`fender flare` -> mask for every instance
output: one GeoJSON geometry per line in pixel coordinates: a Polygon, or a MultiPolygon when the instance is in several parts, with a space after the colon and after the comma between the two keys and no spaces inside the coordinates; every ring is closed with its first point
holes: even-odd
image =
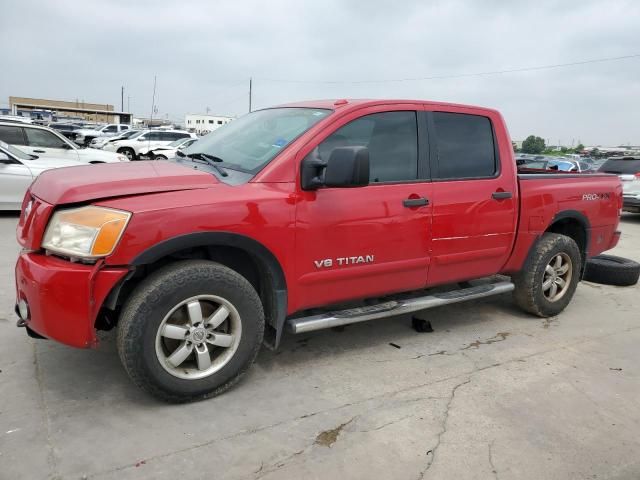
{"type": "Polygon", "coordinates": [[[269,340],[265,338],[267,346],[274,349],[278,347],[281,339],[287,312],[288,303],[286,279],[280,263],[269,249],[259,242],[245,235],[222,231],[208,232],[204,231],[185,234],[166,239],[150,247],[137,255],[130,263],[134,268],[152,263],[175,252],[190,248],[224,246],[236,248],[244,251],[254,258],[265,268],[272,286],[273,297],[271,301],[271,311],[272,325],[275,330],[275,338],[269,340]]]}
{"type": "Polygon", "coordinates": [[[555,215],[549,224],[547,230],[554,225],[557,221],[568,219],[577,221],[584,228],[585,234],[584,257],[585,262],[586,260],[589,249],[591,237],[591,226],[588,217],[582,213],[576,210],[563,210],[555,215]]]}

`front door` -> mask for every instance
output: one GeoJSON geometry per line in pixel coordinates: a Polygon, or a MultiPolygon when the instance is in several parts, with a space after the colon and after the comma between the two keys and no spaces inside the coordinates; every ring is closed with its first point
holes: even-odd
{"type": "Polygon", "coordinates": [[[51,157],[73,160],[79,160],[79,156],[75,148],[70,146],[69,144],[57,135],[47,130],[34,128],[25,127],[24,129],[27,142],[25,147],[20,148],[28,153],[35,155],[44,159],[51,157]]]}
{"type": "MultiPolygon", "coordinates": [[[[487,116],[467,113],[463,107],[458,111],[436,112],[426,112],[429,128],[431,170],[433,182],[432,259],[429,275],[429,286],[492,275],[498,273],[509,257],[513,245],[517,218],[517,190],[515,168],[509,151],[499,151],[494,125],[501,125],[496,114],[487,111],[487,116]]],[[[508,138],[506,132],[501,132],[502,138],[508,138]]]]}
{"type": "Polygon", "coordinates": [[[425,287],[429,262],[431,197],[431,183],[427,181],[420,161],[423,151],[419,148],[418,119],[415,106],[409,104],[371,108],[361,112],[356,112],[339,121],[331,130],[321,133],[300,152],[300,161],[307,154],[325,160],[334,148],[344,146],[363,146],[368,148],[370,159],[370,185],[357,188],[321,188],[315,191],[301,191],[296,213],[296,225],[297,293],[291,297],[297,299],[296,310],[345,300],[371,297],[381,294],[417,289],[425,287]]]}

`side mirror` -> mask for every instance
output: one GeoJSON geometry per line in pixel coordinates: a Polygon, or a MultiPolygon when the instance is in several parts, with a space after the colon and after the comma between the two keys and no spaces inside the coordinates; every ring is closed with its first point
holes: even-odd
{"type": "Polygon", "coordinates": [[[138,142],[146,140],[146,138],[142,137],[138,137],[137,140],[138,142]]]}
{"type": "Polygon", "coordinates": [[[322,186],[343,188],[365,186],[369,184],[369,153],[367,147],[337,147],[331,151],[329,159],[325,162],[319,159],[308,156],[302,161],[301,182],[303,190],[314,190],[322,186]]]}

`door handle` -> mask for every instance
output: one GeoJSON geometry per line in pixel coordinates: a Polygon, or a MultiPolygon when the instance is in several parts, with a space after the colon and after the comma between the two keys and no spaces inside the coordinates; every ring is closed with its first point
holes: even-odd
{"type": "Polygon", "coordinates": [[[429,203],[428,199],[424,198],[425,197],[421,197],[419,198],[412,198],[404,199],[403,201],[403,205],[408,208],[428,205],[429,203]]]}
{"type": "Polygon", "coordinates": [[[35,154],[36,153],[46,153],[46,151],[44,150],[36,149],[38,150],[33,150],[35,154]]]}
{"type": "Polygon", "coordinates": [[[501,191],[497,191],[493,193],[492,194],[492,198],[498,200],[508,199],[512,198],[512,194],[511,192],[501,191]]]}

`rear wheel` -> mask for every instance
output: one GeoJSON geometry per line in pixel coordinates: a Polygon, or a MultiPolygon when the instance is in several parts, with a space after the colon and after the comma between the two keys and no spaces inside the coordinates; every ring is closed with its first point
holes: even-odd
{"type": "Polygon", "coordinates": [[[573,239],[564,235],[552,233],[546,233],[534,247],[521,272],[515,275],[513,279],[515,285],[514,298],[517,304],[526,311],[541,317],[547,317],[559,314],[571,301],[578,283],[581,270],[582,258],[578,247],[573,239]]]}
{"type": "Polygon", "coordinates": [[[163,155],[159,154],[160,155],[156,155],[152,158],[155,160],[167,160],[167,157],[163,155]]]}
{"type": "Polygon", "coordinates": [[[260,300],[256,292],[246,279],[227,267],[209,261],[189,260],[172,264],[157,271],[142,282],[130,297],[122,311],[118,327],[118,349],[123,364],[134,383],[153,395],[165,401],[184,402],[218,395],[235,384],[254,361],[262,342],[264,327],[264,315],[260,300]]]}

